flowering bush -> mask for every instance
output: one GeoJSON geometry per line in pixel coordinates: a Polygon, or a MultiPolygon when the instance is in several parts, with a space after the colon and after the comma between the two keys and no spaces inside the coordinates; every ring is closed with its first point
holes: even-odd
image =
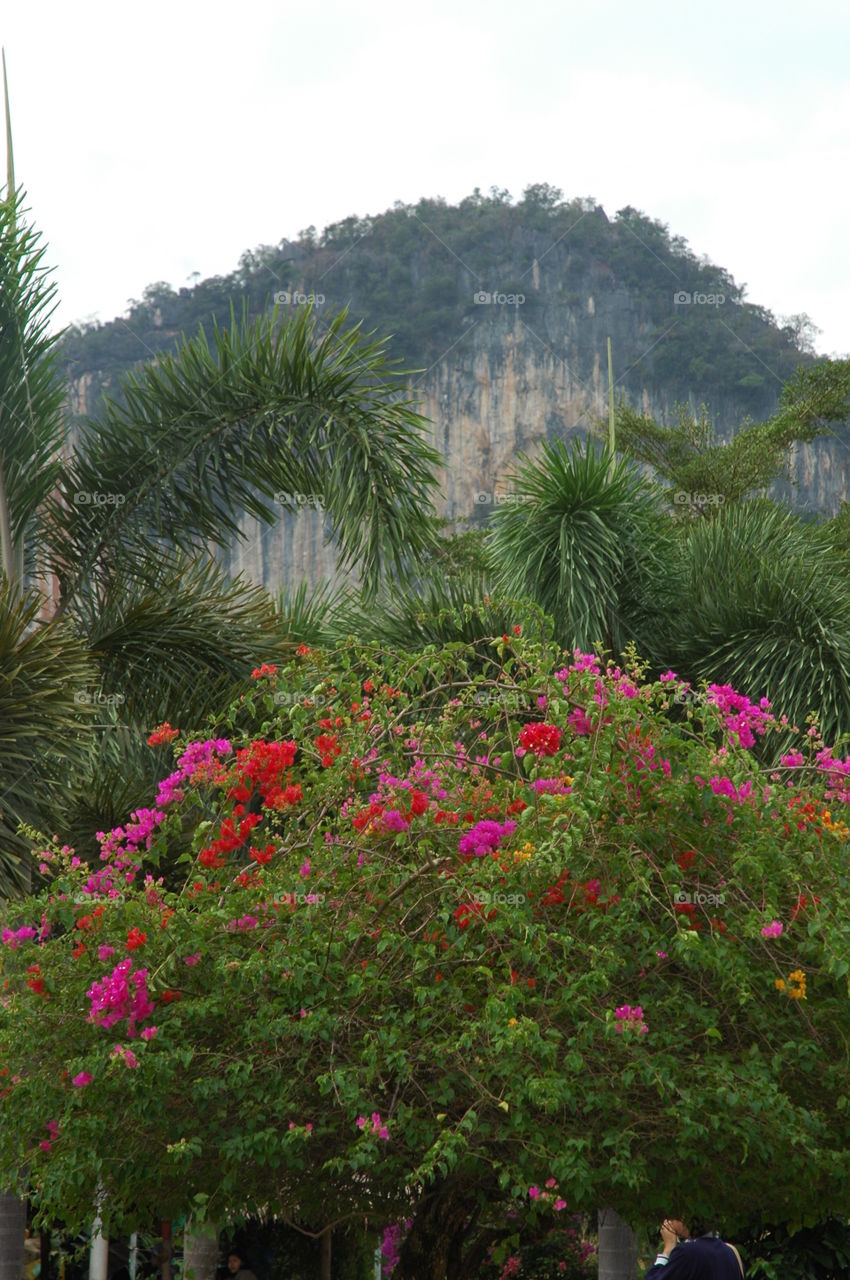
{"type": "MultiPolygon", "coordinates": [[[[495,639],[491,666],[471,677],[464,646],[413,657],[379,652],[301,653],[286,667],[256,669],[254,688],[199,741],[174,737],[175,769],[161,782],[153,805],[101,837],[101,865],[93,870],[56,840],[39,849],[44,891],[5,910],[1,1036],[3,1174],[10,1185],[28,1168],[41,1212],[83,1226],[101,1184],[107,1225],[132,1225],[140,1215],[208,1211],[214,1218],[277,1207],[290,1219],[412,1224],[397,1248],[396,1280],[434,1276],[477,1216],[466,1246],[501,1270],[516,1255],[523,1214],[581,1212],[606,1202],[639,1217],[667,1212],[674,1141],[676,1193],[696,1211],[787,1213],[789,1203],[846,1213],[850,1144],[847,1066],[850,895],[844,870],[849,767],[810,731],[795,735],[769,708],[720,685],[682,711],[674,673],[646,685],[639,668],[606,667],[593,655],[554,655],[525,637],[495,639]],[[791,748],[776,768],[760,766],[753,748],[771,737],[791,748]],[[557,1179],[559,1207],[527,1195],[557,1179]],[[279,707],[275,691],[301,691],[279,707]]],[[[152,735],[160,747],[174,732],[164,725],[152,735]]]]}

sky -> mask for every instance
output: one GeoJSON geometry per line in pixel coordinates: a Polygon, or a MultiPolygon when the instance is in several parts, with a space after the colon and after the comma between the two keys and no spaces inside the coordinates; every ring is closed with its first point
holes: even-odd
{"type": "Polygon", "coordinates": [[[300,230],[441,195],[454,204],[476,188],[505,187],[517,198],[530,183],[549,182],[570,198],[593,196],[611,216],[627,204],[662,222],[747,287],[747,298],[784,318],[805,312],[819,329],[815,347],[824,354],[850,355],[848,222],[850,139],[850,4],[845,0],[712,0],[711,4],[663,0],[553,0],[360,0],[240,0],[146,0],[145,5],[43,0],[0,9],[0,40],[6,51],[18,183],[46,240],[60,298],[56,324],[118,316],[154,281],[182,287],[196,271],[203,277],[231,272],[245,250],[295,237],[300,230]]]}

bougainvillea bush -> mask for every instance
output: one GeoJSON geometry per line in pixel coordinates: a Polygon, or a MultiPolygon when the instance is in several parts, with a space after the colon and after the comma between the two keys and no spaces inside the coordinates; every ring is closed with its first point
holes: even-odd
{"type": "Polygon", "coordinates": [[[3,1177],[33,1189],[42,1214],[83,1226],[99,1193],[109,1226],[186,1212],[220,1221],[260,1210],[305,1223],[410,1224],[398,1241],[396,1280],[518,1271],[523,1223],[569,1226],[567,1216],[609,1203],[635,1221],[684,1207],[737,1220],[755,1209],[779,1220],[850,1208],[847,1044],[850,894],[846,869],[850,767],[807,726],[787,725],[765,703],[718,685],[694,694],[671,672],[649,685],[636,661],[621,668],[512,634],[493,638],[491,665],[470,669],[464,646],[407,656],[350,648],[334,654],[301,650],[285,665],[258,668],[250,691],[199,738],[164,724],[151,733],[151,750],[174,753],[151,804],[101,839],[101,862],[85,866],[58,838],[41,844],[42,893],[6,909],[0,1037],[3,1177]],[[753,749],[771,735],[784,745],[780,765],[764,768],[753,749]]]}

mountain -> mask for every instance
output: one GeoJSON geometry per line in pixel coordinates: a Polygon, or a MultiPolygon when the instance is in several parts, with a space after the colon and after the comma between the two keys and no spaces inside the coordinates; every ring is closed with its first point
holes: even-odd
{"type": "MultiPolygon", "coordinates": [[[[312,227],[290,240],[244,253],[235,272],[176,290],[164,283],[152,284],[121,320],[71,328],[62,347],[71,415],[93,414],[102,394],[116,395],[120,373],[216,321],[229,324],[231,305],[255,315],[276,302],[283,318],[311,300],[318,324],[345,306],[351,320],[387,339],[390,350],[411,373],[409,383],[447,461],[441,478],[444,516],[456,523],[480,523],[510,483],[509,474],[519,452],[533,452],[543,439],[586,433],[594,417],[607,412],[607,337],[612,338],[616,391],[661,421],[669,421],[677,403],[706,404],[721,435],[729,436],[747,416],[758,422],[773,413],[782,384],[800,364],[814,361],[800,316],[781,325],[768,311],[745,300],[745,290],[725,270],[697,256],[664,225],[629,207],[610,218],[593,199],[564,200],[558,190],[539,183],[514,202],[506,191],[476,192],[454,207],[439,199],[401,205],[374,217],[344,219],[318,235],[312,227]]],[[[233,548],[229,566],[274,590],[298,580],[334,576],[333,548],[322,545],[322,513],[307,509],[268,528],[245,522],[246,542],[233,548]]],[[[850,489],[850,461],[842,440],[832,437],[798,449],[796,502],[831,513],[850,489]]]]}

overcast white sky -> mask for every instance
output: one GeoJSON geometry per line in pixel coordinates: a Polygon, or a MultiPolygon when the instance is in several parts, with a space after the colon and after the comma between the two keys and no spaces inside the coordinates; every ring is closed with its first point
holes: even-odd
{"type": "Polygon", "coordinates": [[[294,236],[299,230],[441,194],[453,203],[475,188],[506,187],[516,196],[531,182],[550,182],[570,197],[594,195],[610,215],[628,203],[661,220],[748,286],[747,298],[785,316],[806,311],[822,332],[816,346],[825,353],[850,354],[850,316],[847,308],[850,165],[850,4],[845,0],[641,0],[418,0],[277,0],[151,0],[130,6],[111,0],[35,0],[0,8],[0,41],[5,45],[12,102],[16,171],[56,265],[63,323],[94,316],[110,320],[155,280],[182,286],[193,271],[205,276],[231,271],[243,250],[294,236]]]}

